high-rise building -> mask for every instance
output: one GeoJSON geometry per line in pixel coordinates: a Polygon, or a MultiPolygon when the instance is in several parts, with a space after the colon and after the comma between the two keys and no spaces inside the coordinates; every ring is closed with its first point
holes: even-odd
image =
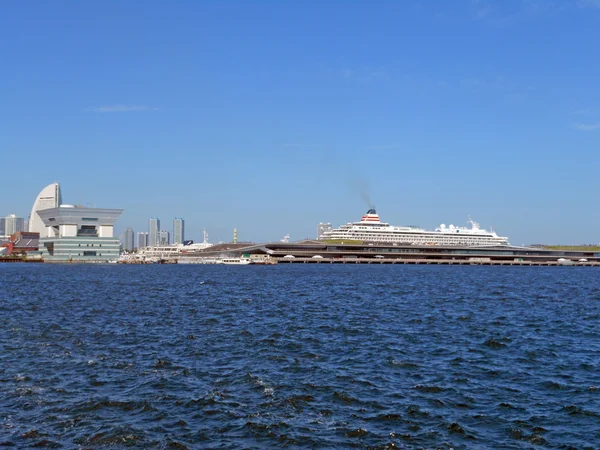
{"type": "Polygon", "coordinates": [[[155,217],[149,219],[148,243],[148,246],[155,246],[159,244],[159,240],[160,220],[155,217]]]}
{"type": "Polygon", "coordinates": [[[144,248],[148,246],[148,232],[138,232],[137,235],[137,246],[138,250],[142,248],[144,248]]]}
{"type": "Polygon", "coordinates": [[[332,226],[331,223],[320,223],[318,224],[317,233],[317,239],[320,239],[324,232],[330,231],[332,230],[332,226]]]}
{"type": "Polygon", "coordinates": [[[5,219],[4,217],[0,217],[0,237],[5,235],[5,219]]]}
{"type": "Polygon", "coordinates": [[[59,207],[62,202],[62,197],[59,183],[53,183],[43,188],[34,202],[28,222],[28,231],[43,234],[45,230],[45,226],[37,211],[46,209],[59,207]]]}
{"type": "Polygon", "coordinates": [[[161,230],[159,233],[159,240],[158,245],[163,246],[165,246],[170,245],[170,234],[169,232],[165,230],[161,230]]]}
{"type": "Polygon", "coordinates": [[[21,231],[25,231],[24,228],[24,219],[13,214],[11,214],[5,218],[5,234],[8,236],[21,231]]]}
{"type": "Polygon", "coordinates": [[[183,244],[185,238],[184,235],[184,219],[180,218],[175,218],[173,222],[173,236],[174,244],[183,244]]]}
{"type": "Polygon", "coordinates": [[[133,251],[134,247],[134,232],[132,228],[128,227],[129,228],[126,228],[124,232],[123,247],[124,250],[129,252],[133,251]]]}

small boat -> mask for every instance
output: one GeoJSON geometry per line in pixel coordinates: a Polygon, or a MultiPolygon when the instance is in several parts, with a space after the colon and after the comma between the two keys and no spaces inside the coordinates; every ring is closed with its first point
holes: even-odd
{"type": "Polygon", "coordinates": [[[224,258],[221,260],[221,264],[232,265],[245,265],[252,264],[252,262],[249,258],[245,258],[244,257],[240,258],[224,258]]]}
{"type": "Polygon", "coordinates": [[[187,256],[183,255],[178,259],[178,264],[222,264],[222,258],[206,257],[199,257],[187,256]]]}
{"type": "Polygon", "coordinates": [[[560,258],[557,260],[558,264],[558,265],[565,266],[570,266],[574,265],[574,262],[572,260],[564,258],[560,258]]]}

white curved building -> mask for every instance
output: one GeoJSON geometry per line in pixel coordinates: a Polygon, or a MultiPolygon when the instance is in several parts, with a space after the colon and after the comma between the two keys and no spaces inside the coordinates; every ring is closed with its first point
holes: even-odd
{"type": "Polygon", "coordinates": [[[46,209],[59,207],[62,202],[61,192],[59,183],[53,183],[43,188],[37,197],[32,208],[29,220],[29,232],[33,232],[40,233],[41,237],[45,231],[46,226],[37,212],[46,209]]]}

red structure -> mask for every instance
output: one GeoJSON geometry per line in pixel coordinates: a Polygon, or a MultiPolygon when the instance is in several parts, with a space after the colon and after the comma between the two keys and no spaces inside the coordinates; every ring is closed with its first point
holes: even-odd
{"type": "Polygon", "coordinates": [[[18,232],[10,236],[10,241],[2,245],[8,248],[7,255],[25,255],[29,251],[37,251],[39,244],[39,233],[31,232],[18,232]]]}

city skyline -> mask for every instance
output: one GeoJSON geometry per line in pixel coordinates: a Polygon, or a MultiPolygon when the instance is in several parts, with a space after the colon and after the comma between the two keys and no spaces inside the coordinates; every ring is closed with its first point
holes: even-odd
{"type": "MultiPolygon", "coordinates": [[[[191,240],[197,242],[201,242],[206,229],[202,229],[202,238],[186,239],[184,235],[185,223],[184,219],[177,217],[173,218],[173,226],[172,230],[160,229],[160,218],[156,217],[151,217],[148,221],[147,232],[136,232],[132,227],[121,224],[122,231],[120,240],[124,249],[128,248],[125,244],[128,242],[127,233],[130,229],[132,234],[130,238],[133,243],[133,249],[139,248],[139,243],[143,240],[146,246],[151,245],[151,230],[154,225],[156,228],[156,243],[153,245],[176,245],[175,237],[177,232],[176,225],[180,220],[181,226],[180,232],[184,240],[191,240]],[[144,238],[139,238],[141,234],[145,235],[144,238]]],[[[0,236],[9,234],[3,233],[11,230],[15,227],[14,231],[27,231],[29,221],[15,214],[10,214],[4,217],[0,216],[0,236]],[[15,221],[16,225],[9,225],[10,229],[6,226],[6,218],[15,221]]],[[[309,235],[294,240],[311,239],[318,238],[324,231],[328,231],[337,226],[330,223],[325,223],[321,222],[317,224],[317,230],[315,235],[309,235]]],[[[568,244],[581,245],[593,245],[598,244],[595,242],[572,242],[568,244]]],[[[556,244],[559,242],[546,242],[538,241],[536,242],[527,242],[526,245],[533,244],[556,244]]],[[[215,240],[211,243],[230,242],[234,239],[215,240]]],[[[238,234],[235,226],[231,231],[230,236],[233,237],[238,234]]],[[[280,239],[263,240],[263,242],[275,242],[280,239]]],[[[289,239],[289,234],[286,234],[283,239],[289,239]]],[[[240,242],[253,242],[249,240],[240,240],[240,242]]],[[[59,183],[55,183],[49,186],[44,189],[46,189],[59,183]]],[[[38,202],[39,196],[34,204],[38,202]]],[[[114,227],[118,230],[120,227],[114,227]]],[[[491,230],[495,231],[492,226],[491,230]]]]}
{"type": "Polygon", "coordinates": [[[600,211],[593,207],[596,181],[584,170],[600,164],[600,96],[596,88],[600,70],[595,44],[600,36],[600,7],[593,1],[545,2],[534,0],[426,2],[418,1],[363,3],[314,2],[267,4],[197,2],[173,8],[151,0],[142,7],[134,4],[62,4],[6,5],[3,13],[12,19],[0,27],[0,38],[14,44],[0,49],[1,61],[12,70],[0,73],[5,90],[0,110],[0,146],[10,154],[27,155],[31,170],[6,171],[0,181],[3,196],[0,213],[28,217],[32,200],[43,186],[58,179],[76,205],[114,205],[125,210],[115,229],[147,230],[148,217],[186,217],[186,238],[200,241],[205,228],[214,242],[231,240],[234,227],[243,241],[274,241],[289,233],[292,240],[314,237],[316,224],[329,221],[334,227],[359,219],[373,204],[384,222],[433,228],[442,223],[464,225],[469,216],[516,244],[543,243],[579,244],[600,242],[600,211]],[[116,162],[136,169],[121,175],[90,177],[91,170],[116,162]],[[164,166],[156,163],[166,154],[173,163],[171,178],[162,178],[164,166]],[[99,163],[89,163],[81,155],[97,155],[99,163]],[[47,55],[61,55],[59,64],[47,55]]]}
{"type": "Polygon", "coordinates": [[[150,245],[174,245],[183,244],[185,240],[185,222],[183,218],[173,218],[173,227],[172,231],[161,229],[160,224],[160,218],[156,217],[151,217],[148,222],[148,231],[135,233],[135,230],[131,227],[126,227],[121,236],[121,240],[124,250],[131,251],[136,248],[141,248],[150,245]]]}

